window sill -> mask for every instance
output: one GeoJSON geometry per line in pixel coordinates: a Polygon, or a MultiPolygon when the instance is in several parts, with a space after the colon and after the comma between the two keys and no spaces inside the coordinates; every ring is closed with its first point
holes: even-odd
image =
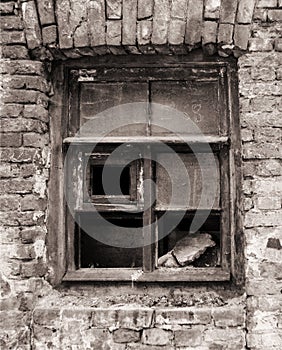
{"type": "Polygon", "coordinates": [[[85,268],[74,271],[68,271],[63,278],[63,282],[74,282],[78,281],[83,282],[83,281],[88,282],[92,281],[95,282],[116,282],[118,281],[125,282],[189,282],[230,281],[230,272],[220,268],[198,268],[188,267],[186,268],[160,268],[152,272],[143,272],[137,268],[103,268],[97,269],[85,268]]]}

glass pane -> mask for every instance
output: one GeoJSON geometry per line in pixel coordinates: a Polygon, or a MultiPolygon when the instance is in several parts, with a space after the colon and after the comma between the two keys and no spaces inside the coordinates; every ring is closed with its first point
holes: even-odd
{"type": "MultiPolygon", "coordinates": [[[[193,121],[204,134],[211,134],[218,135],[220,128],[219,103],[218,93],[218,81],[167,81],[151,82],[151,102],[169,106],[183,113],[193,121]]],[[[152,134],[154,135],[167,133],[166,131],[153,125],[154,123],[158,124],[161,119],[165,122],[165,126],[170,130],[170,125],[181,134],[194,133],[192,129],[183,130],[183,124],[173,115],[167,116],[156,113],[155,114],[153,109],[152,120],[152,134]]]]}

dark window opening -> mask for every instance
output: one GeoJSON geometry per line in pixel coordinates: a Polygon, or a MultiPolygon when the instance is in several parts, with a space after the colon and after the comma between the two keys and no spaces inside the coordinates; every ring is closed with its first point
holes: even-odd
{"type": "MultiPolygon", "coordinates": [[[[120,194],[117,187],[115,182],[110,185],[106,194],[103,185],[103,171],[106,166],[100,165],[91,165],[91,195],[103,195],[101,196],[109,195],[118,195],[120,194]]],[[[108,165],[106,170],[110,171],[112,179],[116,179],[120,176],[120,190],[123,195],[130,195],[130,169],[127,165],[126,167],[115,165],[108,165]]]]}

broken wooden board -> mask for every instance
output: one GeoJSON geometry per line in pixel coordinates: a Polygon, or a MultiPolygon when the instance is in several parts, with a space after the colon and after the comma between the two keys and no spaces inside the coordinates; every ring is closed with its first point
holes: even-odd
{"type": "Polygon", "coordinates": [[[217,244],[212,240],[212,235],[205,233],[200,234],[196,233],[194,234],[190,234],[183,238],[178,241],[173,249],[163,256],[158,259],[158,266],[169,267],[175,267],[177,266],[182,267],[186,266],[190,263],[197,259],[205,252],[208,247],[212,247],[217,244]]]}

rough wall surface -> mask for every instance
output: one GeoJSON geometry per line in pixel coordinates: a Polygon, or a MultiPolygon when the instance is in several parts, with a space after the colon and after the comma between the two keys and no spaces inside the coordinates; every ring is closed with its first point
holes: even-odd
{"type": "Polygon", "coordinates": [[[281,18],[282,0],[205,0],[197,1],[175,0],[106,0],[63,0],[25,1],[1,1],[2,80],[1,135],[1,236],[1,326],[2,332],[0,344],[3,349],[166,349],[215,349],[279,350],[282,345],[282,269],[281,148],[282,106],[281,102],[282,58],[281,18]],[[95,287],[87,285],[53,288],[48,282],[48,262],[46,254],[48,207],[48,184],[50,155],[48,106],[53,86],[48,82],[49,60],[108,54],[137,54],[186,53],[201,46],[206,54],[239,55],[238,66],[244,173],[243,189],[245,200],[244,231],[246,239],[245,253],[246,280],[245,293],[239,295],[225,286],[184,286],[178,289],[164,286],[153,287],[99,286],[95,287]]]}

